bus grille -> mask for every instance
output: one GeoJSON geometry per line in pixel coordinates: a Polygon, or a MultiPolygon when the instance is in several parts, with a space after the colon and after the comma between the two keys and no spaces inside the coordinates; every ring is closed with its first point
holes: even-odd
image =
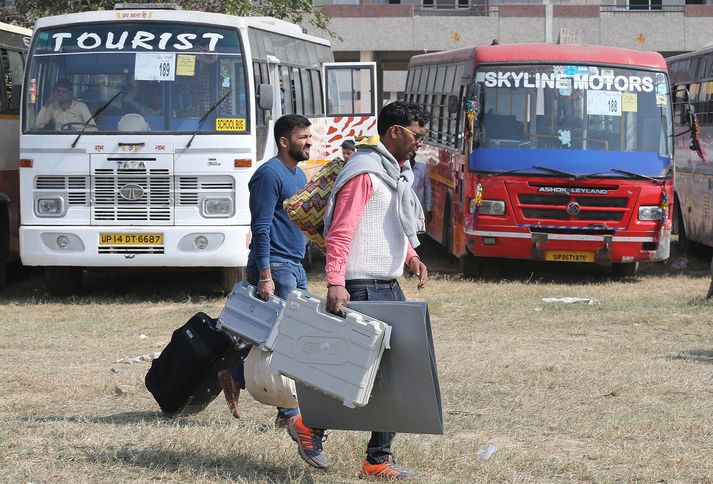
{"type": "Polygon", "coordinates": [[[98,222],[120,222],[124,223],[141,222],[156,224],[168,224],[172,222],[172,200],[173,182],[168,169],[144,169],[98,168],[93,171],[92,182],[93,203],[92,208],[92,220],[98,222]],[[135,189],[138,185],[141,190],[132,190],[137,199],[131,200],[122,195],[122,188],[131,187],[135,189]]]}
{"type": "Polygon", "coordinates": [[[205,175],[203,176],[182,176],[178,177],[178,206],[194,206],[199,204],[200,200],[199,194],[203,196],[208,195],[224,194],[228,195],[232,198],[234,195],[235,182],[233,177],[228,175],[224,176],[205,175]]]}
{"type": "Polygon", "coordinates": [[[120,254],[124,255],[129,254],[164,254],[164,245],[156,246],[98,246],[98,254],[120,254]]]}
{"type": "Polygon", "coordinates": [[[529,219],[546,220],[564,220],[597,222],[614,222],[621,221],[624,217],[629,200],[625,197],[606,197],[555,195],[529,194],[519,194],[518,199],[524,217],[529,219]],[[580,211],[575,215],[570,215],[567,211],[567,206],[571,202],[579,203],[580,211]]]}
{"type": "Polygon", "coordinates": [[[66,194],[68,206],[82,206],[87,204],[88,198],[87,183],[88,177],[84,176],[72,176],[40,175],[35,178],[34,183],[34,188],[39,192],[45,194],[51,193],[66,194]]]}

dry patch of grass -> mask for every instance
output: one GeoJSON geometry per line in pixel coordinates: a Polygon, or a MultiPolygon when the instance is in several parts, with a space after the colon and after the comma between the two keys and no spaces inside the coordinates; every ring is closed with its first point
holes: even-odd
{"type": "MultiPolygon", "coordinates": [[[[534,278],[517,273],[514,277],[464,281],[449,273],[436,274],[426,290],[416,292],[414,279],[403,281],[408,298],[429,300],[445,415],[446,435],[398,435],[394,449],[401,464],[419,473],[423,482],[681,481],[713,481],[713,397],[713,303],[703,300],[709,280],[704,271],[686,275],[651,270],[635,280],[612,280],[603,276],[534,278]],[[543,297],[592,297],[594,304],[544,303],[543,297]],[[475,454],[490,443],[497,448],[489,460],[479,461],[475,454]]],[[[199,415],[175,420],[163,419],[142,381],[150,363],[117,363],[120,358],[160,352],[175,328],[199,310],[217,316],[224,300],[209,289],[193,295],[171,288],[172,276],[162,276],[163,290],[153,282],[134,282],[128,296],[122,284],[97,289],[87,296],[64,301],[46,297],[33,280],[23,282],[0,298],[0,380],[4,384],[0,401],[0,481],[11,482],[246,482],[354,482],[368,437],[366,433],[334,431],[324,443],[333,465],[327,472],[314,471],[301,461],[287,433],[273,428],[274,410],[242,396],[243,420],[232,419],[221,397],[199,415]]],[[[323,295],[324,279],[316,275],[309,284],[323,295]]]]}

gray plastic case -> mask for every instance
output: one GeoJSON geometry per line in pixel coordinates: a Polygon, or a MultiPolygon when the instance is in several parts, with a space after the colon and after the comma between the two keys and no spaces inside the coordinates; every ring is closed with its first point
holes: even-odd
{"type": "Polygon", "coordinates": [[[444,426],[440,390],[428,306],[426,302],[393,302],[359,301],[348,303],[353,309],[388,323],[392,329],[390,344],[391,348],[383,356],[368,405],[352,409],[346,408],[337,400],[297,382],[296,386],[301,415],[306,425],[313,428],[391,432],[407,432],[425,434],[443,434],[444,426]]]}
{"type": "Polygon", "coordinates": [[[386,323],[349,309],[344,318],[328,313],[324,300],[301,290],[295,290],[288,297],[273,349],[272,368],[284,375],[340,400],[344,406],[351,408],[364,406],[368,403],[384,349],[389,347],[391,328],[386,323]]]}
{"type": "Polygon", "coordinates": [[[275,296],[270,297],[267,301],[257,298],[255,287],[243,281],[235,284],[215,327],[237,338],[248,341],[263,350],[267,351],[272,349],[275,341],[281,316],[285,307],[285,301],[275,296]]]}

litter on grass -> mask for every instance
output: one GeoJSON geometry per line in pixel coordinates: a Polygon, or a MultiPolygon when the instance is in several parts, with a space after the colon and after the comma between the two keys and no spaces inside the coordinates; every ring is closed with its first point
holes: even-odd
{"type": "Polygon", "coordinates": [[[543,298],[542,301],[548,303],[559,303],[559,302],[567,304],[581,303],[585,303],[591,305],[598,303],[595,299],[588,298],[570,297],[556,298],[550,297],[548,298],[543,298]]]}

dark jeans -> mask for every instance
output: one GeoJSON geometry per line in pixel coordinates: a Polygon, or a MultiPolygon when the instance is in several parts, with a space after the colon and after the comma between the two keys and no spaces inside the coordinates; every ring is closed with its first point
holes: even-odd
{"type": "MultiPolygon", "coordinates": [[[[299,262],[295,264],[284,262],[271,262],[270,266],[272,278],[275,285],[275,296],[285,300],[293,290],[297,288],[307,290],[307,278],[303,267],[299,262]]],[[[231,369],[231,375],[241,388],[245,389],[244,368],[242,362],[231,369]]],[[[253,286],[257,286],[259,279],[259,272],[256,267],[246,267],[247,278],[247,282],[253,286]]],[[[284,408],[278,407],[278,414],[282,416],[289,417],[295,416],[299,414],[298,408],[284,408]]]]}
{"type": "MultiPolygon", "coordinates": [[[[405,297],[397,281],[395,280],[387,281],[358,279],[360,280],[347,280],[345,286],[350,295],[351,301],[406,301],[405,297]]],[[[391,454],[391,446],[396,434],[393,432],[372,432],[367,449],[367,460],[373,464],[384,462],[391,454]]]]}

